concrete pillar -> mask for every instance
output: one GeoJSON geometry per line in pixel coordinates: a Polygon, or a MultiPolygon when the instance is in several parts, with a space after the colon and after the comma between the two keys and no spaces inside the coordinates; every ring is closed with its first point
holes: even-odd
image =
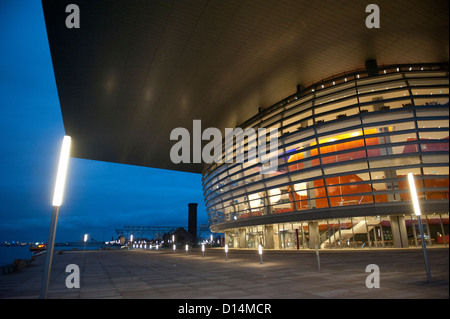
{"type": "Polygon", "coordinates": [[[274,229],[273,225],[266,225],[265,228],[265,247],[263,248],[270,249],[274,249],[274,229]]]}
{"type": "Polygon", "coordinates": [[[318,222],[308,222],[309,242],[309,249],[315,249],[316,244],[319,248],[320,246],[320,239],[319,226],[318,222]]]}
{"type": "Polygon", "coordinates": [[[406,231],[405,217],[403,216],[390,216],[391,231],[392,231],[394,247],[397,248],[405,248],[409,247],[408,241],[407,230],[406,231]]]}
{"type": "Polygon", "coordinates": [[[246,238],[246,229],[244,228],[240,228],[239,231],[239,248],[245,248],[247,247],[246,238]]]}

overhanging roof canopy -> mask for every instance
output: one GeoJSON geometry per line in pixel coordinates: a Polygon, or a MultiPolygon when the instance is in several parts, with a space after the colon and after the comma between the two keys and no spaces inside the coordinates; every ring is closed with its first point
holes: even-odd
{"type": "Polygon", "coordinates": [[[304,0],[143,0],[139,1],[107,0],[42,0],[58,92],[66,133],[73,138],[73,157],[200,173],[204,164],[173,164],[170,159],[170,150],[175,141],[169,141],[170,132],[177,126],[192,130],[192,119],[202,119],[202,128],[216,127],[222,130],[226,127],[235,127],[256,114],[259,108],[265,108],[294,93],[298,84],[307,85],[328,76],[364,66],[365,60],[376,59],[379,64],[430,62],[448,62],[448,0],[418,1],[377,1],[381,14],[381,29],[368,29],[365,24],[367,0],[335,0],[316,1],[304,0]],[[66,24],[66,6],[75,2],[80,10],[80,29],[67,29],[66,24]]]}

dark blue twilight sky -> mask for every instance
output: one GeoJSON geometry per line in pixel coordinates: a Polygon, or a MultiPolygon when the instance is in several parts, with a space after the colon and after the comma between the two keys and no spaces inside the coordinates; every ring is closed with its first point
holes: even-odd
{"type": "MultiPolygon", "coordinates": [[[[65,134],[43,16],[41,0],[0,0],[0,196],[0,241],[47,241],[51,212],[51,201],[56,170],[62,138],[65,134]]],[[[198,224],[207,224],[206,212],[203,200],[200,174],[183,173],[164,170],[72,158],[70,162],[63,204],[60,209],[56,237],[56,242],[80,240],[85,232],[97,240],[108,240],[115,235],[115,228],[127,225],[170,226],[187,226],[188,202],[198,202],[198,224]]]]}

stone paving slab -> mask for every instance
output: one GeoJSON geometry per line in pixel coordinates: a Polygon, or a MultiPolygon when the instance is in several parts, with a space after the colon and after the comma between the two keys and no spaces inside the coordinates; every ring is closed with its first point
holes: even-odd
{"type": "MultiPolygon", "coordinates": [[[[240,298],[263,299],[290,299],[294,298],[317,299],[422,299],[426,298],[449,299],[449,248],[437,248],[428,250],[431,272],[433,280],[431,284],[427,283],[423,257],[421,249],[410,249],[326,250],[320,251],[321,270],[318,270],[315,251],[306,250],[294,251],[264,251],[262,265],[255,250],[231,249],[225,262],[223,249],[214,248],[206,250],[206,256],[202,258],[200,249],[193,249],[187,256],[184,252],[137,250],[85,251],[70,251],[54,255],[48,295],[49,299],[107,299],[114,298],[129,299],[235,299],[240,298]],[[365,282],[368,275],[365,271],[367,264],[377,264],[380,269],[380,288],[367,289],[365,282]],[[77,264],[80,269],[80,288],[67,288],[64,283],[68,275],[65,271],[67,264],[77,264]]],[[[37,259],[33,266],[11,274],[0,275],[0,299],[30,299],[39,298],[43,272],[44,257],[37,259]]]]}

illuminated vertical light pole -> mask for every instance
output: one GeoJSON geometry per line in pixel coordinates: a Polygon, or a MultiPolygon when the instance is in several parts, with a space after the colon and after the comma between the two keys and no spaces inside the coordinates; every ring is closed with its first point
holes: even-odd
{"type": "Polygon", "coordinates": [[[84,251],[85,251],[87,239],[88,239],[88,234],[84,234],[84,239],[83,237],[84,245],[84,251]]]}
{"type": "Polygon", "coordinates": [[[264,263],[262,261],[262,246],[260,243],[258,249],[260,260],[260,264],[264,263]]]}
{"type": "Polygon", "coordinates": [[[225,259],[227,262],[228,258],[228,244],[225,244],[225,259]]]}
{"type": "Polygon", "coordinates": [[[426,246],[424,235],[423,227],[421,219],[421,212],[418,199],[416,188],[414,180],[414,177],[412,173],[408,173],[408,180],[410,188],[411,195],[412,201],[413,202],[414,212],[418,219],[419,229],[420,233],[423,252],[426,270],[428,283],[432,282],[430,270],[428,258],[426,246]]]}
{"type": "Polygon", "coordinates": [[[44,269],[44,275],[41,290],[40,298],[45,299],[47,296],[49,282],[50,276],[56,230],[59,208],[61,206],[62,202],[67,171],[70,156],[71,136],[64,136],[60,156],[52,203],[52,213],[46,252],[46,259],[44,269]]]}
{"type": "Polygon", "coordinates": [[[131,248],[133,248],[133,244],[134,246],[133,241],[133,234],[130,235],[131,248]]]}
{"type": "Polygon", "coordinates": [[[201,247],[202,253],[202,257],[204,258],[205,249],[205,245],[206,244],[202,243],[202,249],[201,247]]]}
{"type": "Polygon", "coordinates": [[[186,255],[188,255],[188,252],[189,246],[187,243],[185,246],[186,255]]]}

